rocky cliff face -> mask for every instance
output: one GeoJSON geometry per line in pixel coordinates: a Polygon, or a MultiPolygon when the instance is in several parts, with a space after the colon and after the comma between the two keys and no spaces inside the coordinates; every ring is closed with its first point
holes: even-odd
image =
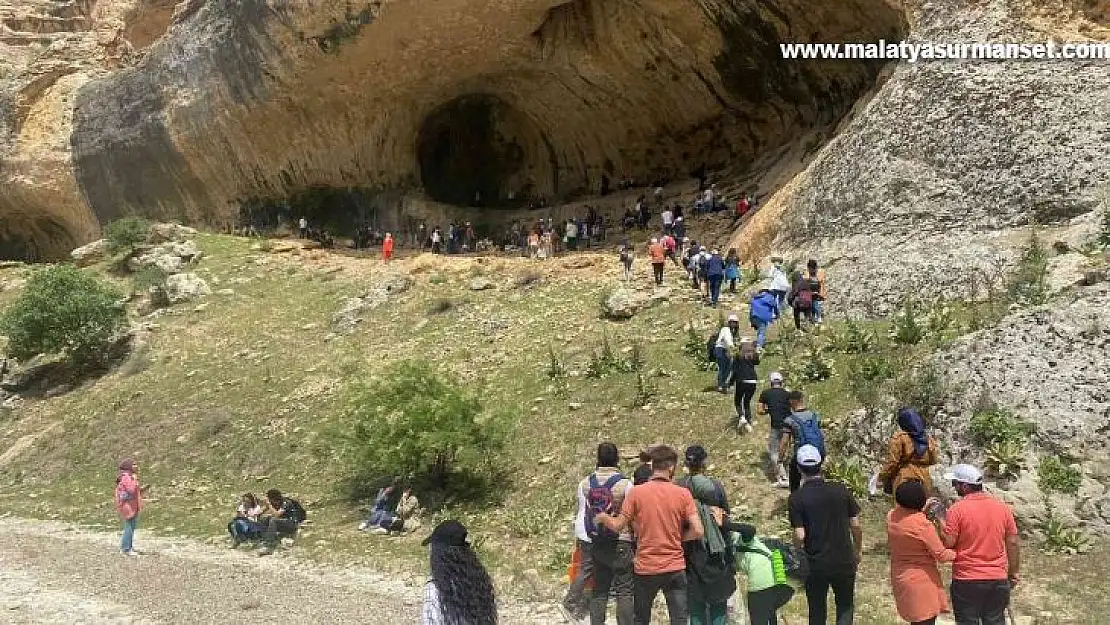
{"type": "Polygon", "coordinates": [[[459,205],[475,195],[488,204],[513,192],[561,198],[599,190],[604,178],[686,175],[697,166],[744,162],[801,136],[809,127],[834,121],[873,84],[879,66],[865,62],[783,62],[778,41],[857,40],[897,37],[903,27],[903,15],[881,0],[850,0],[834,4],[789,0],[446,0],[434,3],[403,0],[290,2],[285,0],[191,1],[178,3],[171,22],[165,0],[34,0],[27,20],[6,21],[9,68],[2,92],[4,188],[0,195],[5,256],[29,247],[49,256],[88,238],[98,224],[130,212],[216,225],[234,221],[245,198],[281,198],[311,187],[358,187],[376,192],[395,217],[402,195],[459,205]],[[58,57],[56,75],[30,88],[31,76],[48,73],[36,49],[58,57]],[[67,18],[71,35],[60,37],[48,28],[67,18]]]}

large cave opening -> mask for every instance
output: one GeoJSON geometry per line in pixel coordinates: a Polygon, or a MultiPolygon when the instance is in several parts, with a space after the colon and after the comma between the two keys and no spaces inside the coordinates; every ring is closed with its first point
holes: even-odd
{"type": "Polygon", "coordinates": [[[421,182],[428,197],[436,201],[459,206],[512,207],[523,205],[531,198],[549,197],[558,191],[557,173],[552,152],[545,134],[532,119],[500,98],[490,95],[466,95],[452,100],[433,111],[423,122],[417,135],[417,153],[421,182]]]}

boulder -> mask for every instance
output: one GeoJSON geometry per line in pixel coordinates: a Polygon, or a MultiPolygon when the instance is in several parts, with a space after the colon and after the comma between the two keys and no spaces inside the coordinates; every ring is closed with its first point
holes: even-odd
{"type": "Polygon", "coordinates": [[[70,255],[78,267],[85,267],[96,263],[106,258],[109,252],[109,247],[106,239],[100,239],[96,241],[75,249],[71,251],[70,255]]]}
{"type": "Polygon", "coordinates": [[[35,390],[39,391],[47,389],[66,375],[68,368],[67,360],[61,355],[52,355],[40,354],[21,364],[8,364],[4,367],[6,371],[0,379],[0,389],[12,393],[20,393],[35,390]]]}
{"type": "Polygon", "coordinates": [[[172,304],[188,301],[211,294],[211,289],[205,280],[192,273],[178,273],[168,277],[166,281],[165,290],[168,300],[172,304]]]}
{"type": "Polygon", "coordinates": [[[1083,285],[1086,279],[1085,273],[1088,268],[1087,259],[1084,255],[1072,252],[1060,255],[1049,259],[1048,264],[1048,283],[1050,291],[1054,293],[1070,287],[1083,285]]]}
{"type": "Polygon", "coordinates": [[[181,242],[173,241],[145,249],[129,260],[129,266],[132,271],[137,271],[150,266],[157,266],[167,274],[174,274],[182,272],[187,265],[194,263],[202,257],[202,253],[197,247],[194,241],[189,240],[181,242]]]}
{"type": "Polygon", "coordinates": [[[484,277],[477,277],[472,279],[469,286],[472,291],[481,291],[495,288],[494,282],[488,278],[484,277]]]}
{"type": "Polygon", "coordinates": [[[193,228],[174,223],[156,223],[151,225],[147,239],[147,243],[156,244],[177,241],[184,241],[196,236],[197,230],[193,228]]]}
{"type": "Polygon", "coordinates": [[[364,295],[344,300],[339,311],[333,315],[332,324],[334,333],[344,335],[353,333],[356,327],[362,320],[362,314],[381,306],[393,296],[408,290],[412,284],[412,278],[408,274],[399,272],[391,272],[378,277],[369,290],[364,295]]]}
{"type": "Polygon", "coordinates": [[[644,308],[651,305],[652,299],[643,293],[626,288],[622,287],[616,289],[607,296],[603,303],[603,311],[605,316],[612,319],[628,319],[644,308]]]}

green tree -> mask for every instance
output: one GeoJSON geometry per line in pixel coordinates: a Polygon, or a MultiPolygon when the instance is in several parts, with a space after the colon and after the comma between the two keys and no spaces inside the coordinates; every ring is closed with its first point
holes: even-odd
{"type": "Polygon", "coordinates": [[[357,483],[372,483],[390,476],[406,476],[434,488],[449,489],[449,478],[456,472],[481,473],[503,447],[506,439],[505,420],[484,410],[480,399],[464,390],[453,380],[443,375],[442,367],[421,361],[408,361],[396,365],[380,378],[366,384],[355,384],[349,395],[349,414],[354,425],[351,432],[352,478],[357,483]]]}
{"type": "Polygon", "coordinates": [[[121,295],[95,277],[70,265],[57,265],[36,272],[28,281],[22,294],[0,317],[0,331],[8,336],[8,351],[14,358],[25,360],[39,353],[57,353],[65,355],[78,364],[104,364],[109,354],[108,348],[115,342],[126,322],[126,315],[119,301],[121,295]]]}
{"type": "Polygon", "coordinates": [[[135,247],[147,240],[150,232],[150,222],[142,218],[136,217],[127,217],[110,223],[104,230],[104,237],[108,244],[109,251],[113,254],[125,253],[130,254],[134,252],[135,247]]]}
{"type": "Polygon", "coordinates": [[[1050,296],[1048,281],[1048,252],[1041,242],[1038,232],[1035,228],[1031,233],[1027,244],[1010,279],[1008,286],[1008,293],[1010,301],[1029,305],[1037,305],[1046,303],[1050,296]]]}

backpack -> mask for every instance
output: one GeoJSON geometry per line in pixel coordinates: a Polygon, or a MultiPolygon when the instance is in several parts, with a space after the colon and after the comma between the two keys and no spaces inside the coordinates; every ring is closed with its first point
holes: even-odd
{"type": "Polygon", "coordinates": [[[798,291],[794,300],[794,307],[805,310],[812,308],[813,302],[813,292],[807,288],[798,291]]]}
{"type": "Polygon", "coordinates": [[[795,451],[806,445],[811,445],[818,449],[823,458],[826,453],[823,433],[820,428],[819,417],[816,412],[808,411],[812,418],[803,420],[793,419],[794,426],[793,428],[795,441],[794,446],[795,451]]]}
{"type": "Polygon", "coordinates": [[[712,362],[716,362],[715,348],[719,337],[720,329],[719,327],[718,330],[711,334],[706,343],[706,350],[707,361],[712,362]]]}
{"type": "Polygon", "coordinates": [[[586,533],[593,542],[616,541],[619,534],[596,522],[596,515],[603,513],[615,514],[619,512],[614,506],[614,499],[612,491],[615,485],[626,478],[620,473],[615,474],[603,483],[598,483],[596,472],[588,477],[589,488],[586,493],[585,524],[586,533]]]}
{"type": "Polygon", "coordinates": [[[304,523],[307,519],[307,514],[304,508],[298,501],[288,498],[286,498],[287,513],[286,518],[299,524],[304,523]]]}
{"type": "Polygon", "coordinates": [[[786,584],[788,578],[800,581],[804,581],[809,574],[809,563],[806,554],[794,546],[773,538],[759,539],[770,553],[765,552],[741,545],[737,549],[742,552],[755,553],[771,559],[775,584],[786,584]]]}

